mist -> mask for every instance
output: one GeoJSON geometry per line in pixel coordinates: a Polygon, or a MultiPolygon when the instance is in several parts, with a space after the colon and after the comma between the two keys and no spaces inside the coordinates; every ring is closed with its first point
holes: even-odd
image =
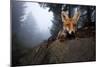
{"type": "Polygon", "coordinates": [[[31,47],[39,45],[39,44],[45,40],[46,40],[51,36],[50,31],[50,27],[51,29],[52,24],[51,20],[53,19],[53,13],[52,12],[48,12],[48,9],[50,8],[45,8],[39,7],[41,6],[37,3],[30,3],[28,2],[23,5],[27,7],[24,9],[24,14],[21,18],[20,21],[22,22],[20,23],[21,27],[20,26],[18,33],[17,31],[18,35],[18,39],[22,44],[23,46],[27,47],[31,47]]]}

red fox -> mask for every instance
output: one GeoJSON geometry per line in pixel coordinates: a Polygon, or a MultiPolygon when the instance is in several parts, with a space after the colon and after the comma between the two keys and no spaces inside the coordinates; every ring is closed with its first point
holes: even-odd
{"type": "Polygon", "coordinates": [[[77,29],[77,23],[79,19],[80,15],[80,12],[75,13],[73,17],[69,18],[67,12],[63,11],[61,13],[61,17],[63,24],[63,31],[60,31],[58,34],[57,40],[60,36],[61,38],[63,34],[63,38],[65,38],[67,34],[68,33],[68,34],[72,35],[70,34],[75,34],[75,33],[77,29]],[[66,33],[66,32],[67,32],[67,33],[66,33]]]}

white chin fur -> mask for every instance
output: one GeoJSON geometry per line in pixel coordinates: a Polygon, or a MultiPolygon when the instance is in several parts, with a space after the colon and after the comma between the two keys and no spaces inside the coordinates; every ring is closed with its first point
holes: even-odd
{"type": "Polygon", "coordinates": [[[71,31],[69,31],[69,34],[71,34],[71,31]]]}

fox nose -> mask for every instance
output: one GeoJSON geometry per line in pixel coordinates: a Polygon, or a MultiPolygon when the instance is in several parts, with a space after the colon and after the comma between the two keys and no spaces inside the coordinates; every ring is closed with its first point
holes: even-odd
{"type": "Polygon", "coordinates": [[[75,33],[73,31],[69,31],[69,34],[74,35],[75,33]]]}

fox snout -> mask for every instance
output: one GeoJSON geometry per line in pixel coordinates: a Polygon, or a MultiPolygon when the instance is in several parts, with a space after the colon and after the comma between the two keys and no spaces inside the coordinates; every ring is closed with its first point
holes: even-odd
{"type": "Polygon", "coordinates": [[[74,34],[76,33],[73,31],[68,31],[68,33],[73,35],[74,34]]]}
{"type": "Polygon", "coordinates": [[[67,26],[69,27],[66,27],[66,32],[69,34],[75,34],[76,30],[76,27],[72,27],[71,29],[71,26],[67,26]]]}
{"type": "Polygon", "coordinates": [[[65,32],[71,35],[75,34],[75,30],[74,29],[70,29],[68,28],[64,30],[67,31],[65,32]]]}
{"type": "Polygon", "coordinates": [[[74,22],[70,22],[68,23],[63,25],[63,29],[69,34],[75,34],[76,30],[76,28],[77,28],[75,23],[74,22]]]}

